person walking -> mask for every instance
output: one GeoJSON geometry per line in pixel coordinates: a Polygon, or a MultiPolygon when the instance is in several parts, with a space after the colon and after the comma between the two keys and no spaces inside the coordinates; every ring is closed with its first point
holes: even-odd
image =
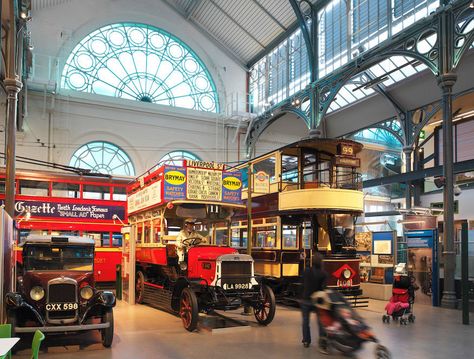
{"type": "MultiPolygon", "coordinates": [[[[315,292],[324,290],[327,276],[327,273],[322,268],[322,261],[323,257],[319,252],[314,252],[312,259],[312,266],[306,269],[303,275],[303,299],[301,303],[302,319],[302,330],[303,338],[302,342],[305,347],[309,347],[311,343],[310,316],[311,311],[314,311],[314,307],[311,302],[311,295],[315,292]]],[[[318,317],[319,337],[319,351],[327,355],[327,345],[326,334],[318,317]]]]}

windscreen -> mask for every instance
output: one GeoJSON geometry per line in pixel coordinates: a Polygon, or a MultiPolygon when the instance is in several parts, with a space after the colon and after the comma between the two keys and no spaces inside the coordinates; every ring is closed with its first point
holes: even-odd
{"type": "Polygon", "coordinates": [[[80,271],[93,271],[94,253],[94,246],[60,245],[30,245],[25,246],[23,253],[24,267],[25,270],[57,270],[80,271]]]}

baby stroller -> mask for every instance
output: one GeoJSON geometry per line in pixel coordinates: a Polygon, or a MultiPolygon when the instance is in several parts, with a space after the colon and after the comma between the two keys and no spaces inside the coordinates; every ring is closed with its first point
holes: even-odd
{"type": "Polygon", "coordinates": [[[401,325],[407,325],[408,322],[413,323],[416,317],[413,313],[413,308],[415,296],[415,291],[414,278],[408,276],[404,270],[404,266],[399,269],[397,265],[396,273],[393,284],[391,300],[385,305],[386,314],[383,315],[382,319],[384,323],[389,323],[391,318],[396,321],[398,320],[401,325]]]}
{"type": "Polygon", "coordinates": [[[336,349],[345,354],[351,354],[360,349],[364,342],[373,342],[378,344],[375,351],[376,358],[383,359],[390,359],[391,355],[388,349],[379,343],[377,339],[370,329],[352,308],[341,293],[329,290],[315,292],[311,298],[314,305],[316,306],[319,320],[326,333],[327,347],[336,349]]]}

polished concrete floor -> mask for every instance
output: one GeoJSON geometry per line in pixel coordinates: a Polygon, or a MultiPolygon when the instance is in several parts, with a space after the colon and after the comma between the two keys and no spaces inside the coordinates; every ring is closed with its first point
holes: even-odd
{"type": "MultiPolygon", "coordinates": [[[[249,322],[247,327],[213,331],[202,329],[198,332],[190,333],[184,330],[178,317],[142,305],[130,306],[125,303],[118,303],[115,312],[115,335],[112,347],[108,349],[102,347],[98,331],[68,336],[49,336],[42,345],[40,358],[74,358],[86,359],[91,358],[112,359],[133,358],[190,358],[223,359],[240,358],[244,359],[257,358],[307,358],[324,357],[314,345],[304,349],[301,343],[301,315],[297,308],[278,306],[274,321],[267,327],[261,327],[256,324],[254,318],[242,316],[238,312],[231,315],[249,322]]],[[[393,358],[470,358],[474,350],[474,316],[471,314],[471,326],[461,325],[461,312],[419,305],[415,307],[416,323],[402,326],[395,323],[383,324],[381,318],[385,302],[371,301],[369,307],[357,310],[373,329],[381,343],[389,348],[393,358]]],[[[356,356],[358,358],[374,358],[375,343],[366,343],[356,356]]],[[[30,350],[20,346],[15,358],[29,358],[30,350]]],[[[19,345],[28,346],[31,342],[29,337],[23,337],[19,345]]],[[[339,353],[331,356],[343,358],[339,353]]]]}

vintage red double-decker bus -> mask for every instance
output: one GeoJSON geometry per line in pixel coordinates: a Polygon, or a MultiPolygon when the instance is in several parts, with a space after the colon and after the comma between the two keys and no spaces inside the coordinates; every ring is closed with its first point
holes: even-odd
{"type": "MultiPolygon", "coordinates": [[[[121,221],[126,222],[127,218],[126,207],[126,186],[132,179],[102,175],[64,173],[41,170],[17,170],[15,178],[15,217],[20,236],[20,242],[29,235],[71,235],[91,237],[95,240],[96,250],[94,268],[96,281],[100,284],[110,283],[116,280],[116,265],[121,263],[122,227],[121,221]]],[[[5,197],[5,169],[0,169],[0,200],[3,204],[5,197]]],[[[17,262],[22,263],[21,252],[16,248],[17,262]]]]}
{"type": "Polygon", "coordinates": [[[244,306],[253,309],[254,315],[259,324],[266,325],[272,321],[275,313],[275,297],[270,287],[261,283],[254,273],[253,258],[249,255],[240,253],[226,243],[230,233],[231,218],[235,211],[245,207],[241,203],[241,171],[227,171],[222,164],[188,160],[180,167],[165,165],[138,179],[128,189],[128,209],[130,228],[130,282],[135,289],[129,293],[131,302],[145,303],[178,314],[181,318],[185,329],[192,331],[196,329],[200,312],[210,313],[214,310],[231,310],[244,306]],[[193,218],[196,233],[180,242],[179,237],[185,218],[193,218]],[[183,242],[187,248],[180,259],[177,252],[183,242]],[[207,243],[202,242],[203,237],[207,238],[207,243]]]}

